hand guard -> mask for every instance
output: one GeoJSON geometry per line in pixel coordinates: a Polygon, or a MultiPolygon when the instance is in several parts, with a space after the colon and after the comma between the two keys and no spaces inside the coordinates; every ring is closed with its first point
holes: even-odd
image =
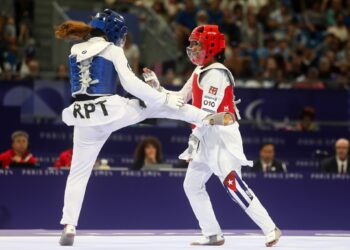
{"type": "Polygon", "coordinates": [[[175,94],[167,93],[166,96],[165,105],[173,109],[179,109],[185,105],[185,101],[184,101],[183,97],[180,96],[175,94]]]}
{"type": "Polygon", "coordinates": [[[156,90],[161,92],[162,88],[160,85],[160,83],[155,73],[153,72],[155,71],[150,71],[148,72],[142,74],[142,75],[146,83],[150,85],[152,88],[156,89],[156,90]]]}
{"type": "Polygon", "coordinates": [[[188,155],[189,155],[188,157],[190,161],[194,159],[194,157],[198,151],[200,140],[193,134],[191,134],[189,138],[188,145],[188,155]]]}
{"type": "Polygon", "coordinates": [[[184,160],[188,162],[189,162],[195,159],[195,158],[198,153],[198,152],[200,141],[201,140],[192,133],[189,138],[188,145],[187,149],[179,156],[179,159],[184,160]]]}

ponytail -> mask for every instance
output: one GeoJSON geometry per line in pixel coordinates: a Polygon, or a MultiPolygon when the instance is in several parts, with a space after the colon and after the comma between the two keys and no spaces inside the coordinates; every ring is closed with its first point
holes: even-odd
{"type": "Polygon", "coordinates": [[[90,34],[90,32],[94,29],[91,26],[83,22],[69,20],[71,21],[67,21],[63,22],[60,26],[55,27],[55,34],[56,38],[60,39],[77,40],[84,39],[85,41],[90,34]]]}

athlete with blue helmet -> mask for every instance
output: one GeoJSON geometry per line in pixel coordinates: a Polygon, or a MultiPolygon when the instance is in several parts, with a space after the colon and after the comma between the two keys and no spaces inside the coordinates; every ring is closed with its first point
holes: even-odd
{"type": "Polygon", "coordinates": [[[228,113],[211,114],[190,105],[184,104],[183,98],[176,94],[168,92],[159,92],[135,76],[129,66],[122,47],[128,30],[123,17],[114,11],[108,9],[95,15],[89,25],[75,21],[67,21],[56,28],[56,37],[61,39],[78,40],[79,42],[72,46],[69,58],[70,68],[70,78],[72,97],[76,99],[73,104],[64,110],[62,116],[64,122],[70,126],[74,126],[73,149],[72,163],[66,186],[63,213],[61,224],[65,226],[60,241],[60,245],[73,245],[78,220],[87,185],[93,166],[102,147],[111,133],[119,129],[139,122],[147,118],[166,118],[183,120],[200,126],[204,124],[225,124],[228,113]],[[118,82],[128,92],[146,103],[147,108],[140,107],[139,100],[125,98],[116,94],[116,89],[118,82]]]}

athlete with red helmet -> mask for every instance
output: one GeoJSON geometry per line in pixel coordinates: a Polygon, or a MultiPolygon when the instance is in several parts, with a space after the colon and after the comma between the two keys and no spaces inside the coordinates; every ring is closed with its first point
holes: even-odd
{"type": "MultiPolygon", "coordinates": [[[[239,124],[236,122],[230,126],[220,127],[196,128],[190,136],[188,149],[179,158],[189,161],[189,165],[184,183],[184,188],[204,236],[198,241],[191,244],[196,245],[222,245],[225,241],[220,227],[215,216],[210,199],[205,187],[206,183],[213,173],[217,176],[230,196],[262,230],[266,238],[266,246],[270,247],[276,244],[282,233],[276,226],[266,210],[252,191],[242,179],[241,174],[241,166],[252,165],[252,162],[247,160],[243,150],[241,135],[239,131],[239,124]]],[[[190,78],[179,92],[187,103],[191,98],[193,105],[211,113],[223,111],[233,113],[239,120],[239,114],[234,102],[234,79],[230,71],[223,65],[225,45],[224,35],[219,32],[218,25],[204,25],[195,28],[189,38],[190,44],[187,50],[188,58],[197,66],[190,78]]]]}

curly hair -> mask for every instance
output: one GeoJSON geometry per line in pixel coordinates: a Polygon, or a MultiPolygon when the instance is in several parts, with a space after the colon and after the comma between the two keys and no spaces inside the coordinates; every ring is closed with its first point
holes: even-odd
{"type": "Polygon", "coordinates": [[[149,145],[153,145],[156,149],[156,157],[157,163],[162,163],[163,161],[162,148],[161,142],[155,137],[147,137],[140,141],[140,142],[137,146],[134,157],[134,163],[132,168],[135,170],[138,170],[142,168],[144,164],[145,156],[145,148],[149,145]]]}
{"type": "Polygon", "coordinates": [[[80,39],[84,39],[90,34],[93,29],[91,26],[83,22],[78,21],[68,20],[59,25],[59,26],[55,27],[55,34],[56,38],[61,39],[75,40],[80,39]]]}

